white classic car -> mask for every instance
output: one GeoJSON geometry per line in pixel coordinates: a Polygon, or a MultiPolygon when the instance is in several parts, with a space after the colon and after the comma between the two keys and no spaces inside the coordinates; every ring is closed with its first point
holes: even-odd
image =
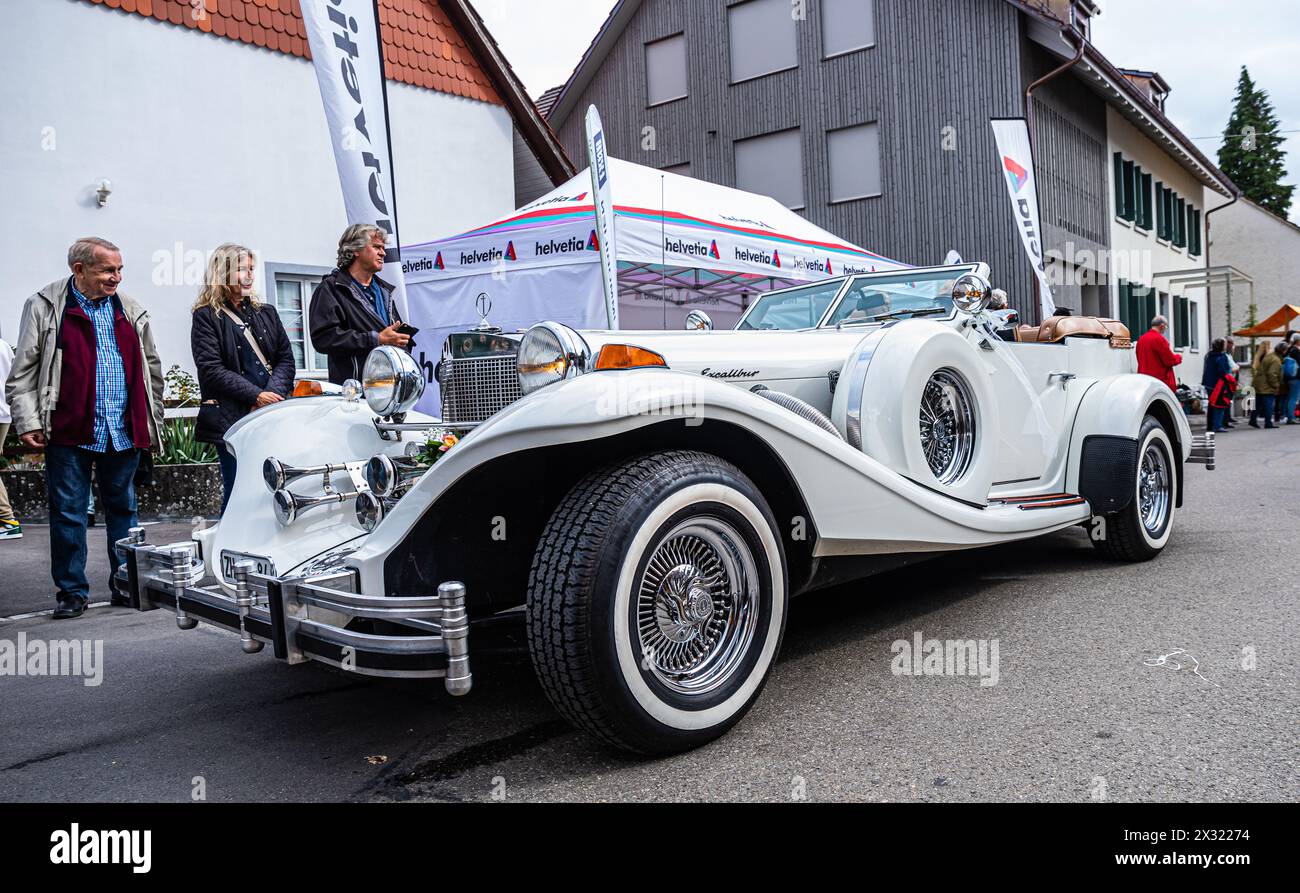
{"type": "Polygon", "coordinates": [[[1194,438],[1174,395],[1158,380],[1137,374],[1129,332],[1114,320],[1054,316],[1038,328],[994,329],[986,266],[971,264],[846,277],[762,296],[732,331],[717,332],[697,313],[691,331],[579,331],[548,321],[514,334],[487,325],[449,337],[436,372],[443,402],[440,420],[410,412],[426,385],[426,373],[403,351],[379,347],[342,394],[290,400],[247,416],[227,435],[240,469],[226,517],[184,543],[150,546],[139,528],[121,543],[124,577],[139,609],[169,608],[183,629],[205,621],[239,632],[246,652],[269,645],[291,664],[314,659],[364,675],[442,678],[450,694],[468,693],[474,627],[522,620],[537,676],[560,713],[606,742],[644,755],[686,750],[721,735],[753,705],[776,659],[791,597],[938,553],[1029,538],[1073,525],[1090,525],[1092,543],[1108,558],[1141,562],[1157,555],[1171,537],[1188,461],[1213,466],[1213,435],[1194,438]]]}

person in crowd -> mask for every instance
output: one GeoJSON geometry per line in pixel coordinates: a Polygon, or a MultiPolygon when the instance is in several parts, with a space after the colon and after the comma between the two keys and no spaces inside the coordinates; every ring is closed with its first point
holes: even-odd
{"type": "Polygon", "coordinates": [[[1293,333],[1287,345],[1287,349],[1283,359],[1284,391],[1279,394],[1279,402],[1284,402],[1284,423],[1288,425],[1300,425],[1300,421],[1296,417],[1297,405],[1300,405],[1300,333],[1293,333]]]}
{"type": "Polygon", "coordinates": [[[1274,425],[1280,425],[1284,418],[1286,398],[1288,393],[1288,384],[1285,374],[1287,354],[1289,349],[1289,334],[1275,346],[1274,352],[1277,357],[1279,366],[1278,371],[1278,388],[1274,402],[1273,419],[1274,425]]]}
{"type": "Polygon", "coordinates": [[[1174,367],[1182,363],[1183,357],[1173,351],[1165,334],[1168,329],[1168,319],[1161,315],[1157,315],[1152,320],[1150,329],[1138,339],[1136,346],[1138,372],[1161,380],[1173,391],[1178,387],[1173,371],[1174,367]]]}
{"type": "Polygon", "coordinates": [[[1209,396],[1208,423],[1208,430],[1216,433],[1225,431],[1224,418],[1236,385],[1225,350],[1226,345],[1223,339],[1216,339],[1212,344],[1210,352],[1205,357],[1203,371],[1202,384],[1209,396]]]}
{"type": "MultiPolygon", "coordinates": [[[[4,396],[3,384],[8,378],[14,356],[11,346],[0,337],[0,450],[2,450],[10,427],[11,413],[4,396]]],[[[0,540],[22,538],[22,527],[13,514],[3,479],[0,479],[0,540]]]]}
{"type": "Polygon", "coordinates": [[[45,448],[45,469],[50,518],[51,574],[57,589],[55,619],[75,618],[83,613],[91,593],[85,569],[87,551],[86,522],[91,472],[95,471],[106,522],[112,605],[129,603],[117,590],[116,572],[120,562],[114,546],[136,523],[135,477],[141,451],[159,447],[163,420],[164,378],[147,311],[118,289],[124,276],[120,250],[106,239],[90,237],[75,241],[66,256],[72,276],[52,282],[27,299],[23,309],[14,365],[6,385],[6,395],[21,442],[30,449],[45,448]]]}
{"type": "Polygon", "coordinates": [[[314,347],[328,356],[328,380],[339,385],[350,379],[360,380],[367,355],[377,346],[390,345],[409,350],[414,346],[410,335],[400,331],[404,326],[392,297],[393,286],[377,276],[384,266],[386,233],[374,224],[354,224],[345,230],[339,241],[335,270],[326,276],[314,291],[309,310],[311,336],[314,347]]]}
{"type": "MultiPolygon", "coordinates": [[[[1230,367],[1230,373],[1234,381],[1240,383],[1240,365],[1234,357],[1235,343],[1233,338],[1230,336],[1225,338],[1225,346],[1224,350],[1230,367]]],[[[1224,427],[1229,429],[1237,427],[1233,419],[1231,400],[1224,413],[1224,427]]]]}
{"type": "Polygon", "coordinates": [[[256,259],[251,249],[229,242],[218,247],[209,259],[201,292],[192,311],[191,348],[200,386],[201,404],[196,424],[196,440],[217,445],[223,484],[222,512],[229,501],[236,475],[236,458],[224,443],[224,435],[235,422],[251,412],[284,400],[292,392],[296,365],[291,343],[275,308],[259,299],[254,290],[256,259]]]}
{"type": "Polygon", "coordinates": [[[1273,419],[1276,399],[1281,381],[1281,362],[1269,341],[1265,340],[1257,348],[1252,366],[1252,386],[1255,392],[1256,408],[1247,424],[1259,429],[1259,418],[1263,419],[1265,428],[1276,428],[1273,419]]]}

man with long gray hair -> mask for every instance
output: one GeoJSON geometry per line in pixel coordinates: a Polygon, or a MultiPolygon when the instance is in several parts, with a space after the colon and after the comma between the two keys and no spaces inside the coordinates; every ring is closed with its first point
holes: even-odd
{"type": "Polygon", "coordinates": [[[134,482],[140,451],[159,447],[163,418],[163,373],[145,308],[118,291],[124,269],[120,249],[103,238],[87,237],[75,241],[67,253],[71,276],[55,280],[25,301],[14,363],[5,388],[15,430],[26,448],[46,450],[45,471],[50,518],[51,574],[57,588],[55,618],[72,618],[83,614],[91,592],[85,571],[87,510],[93,468],[106,518],[112,604],[127,605],[126,597],[118,595],[115,574],[120,562],[113,544],[137,523],[134,482]]]}
{"type": "Polygon", "coordinates": [[[339,242],[335,270],[325,277],[313,293],[309,313],[311,337],[314,347],[328,356],[329,381],[340,384],[349,379],[361,380],[366,357],[376,346],[389,345],[408,350],[413,346],[411,331],[402,321],[392,296],[393,286],[377,276],[384,266],[386,233],[374,224],[354,224],[345,230],[339,242]]]}

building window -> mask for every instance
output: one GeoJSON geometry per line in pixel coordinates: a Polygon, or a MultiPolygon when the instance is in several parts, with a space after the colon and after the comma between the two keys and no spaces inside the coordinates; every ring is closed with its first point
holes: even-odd
{"type": "Polygon", "coordinates": [[[824,57],[830,57],[875,46],[873,0],[820,0],[824,57]]]}
{"type": "Polygon", "coordinates": [[[858,199],[881,194],[881,169],[878,125],[873,123],[827,132],[827,139],[830,174],[831,202],[837,202],[858,199]]]}
{"type": "Polygon", "coordinates": [[[1148,232],[1152,229],[1153,216],[1152,207],[1152,174],[1143,172],[1138,175],[1136,182],[1137,188],[1137,211],[1135,217],[1136,226],[1148,232]]]}
{"type": "Polygon", "coordinates": [[[796,67],[798,63],[796,25],[789,0],[750,0],[744,3],[729,7],[727,11],[728,21],[731,83],[735,83],[796,67]]]}
{"type": "Polygon", "coordinates": [[[803,173],[801,135],[798,128],[734,142],[736,187],[743,190],[771,196],[788,208],[799,209],[804,207],[803,173]]]}
{"type": "Polygon", "coordinates": [[[1155,289],[1121,279],[1118,282],[1118,317],[1135,337],[1146,331],[1157,312],[1157,294],[1155,289]]]}
{"type": "Polygon", "coordinates": [[[1199,338],[1199,323],[1198,319],[1199,307],[1198,303],[1194,301],[1189,301],[1189,321],[1187,341],[1189,347],[1193,350],[1201,350],[1201,345],[1199,338]]]}
{"type": "Polygon", "coordinates": [[[1191,311],[1191,302],[1186,297],[1177,297],[1177,314],[1174,323],[1174,348],[1186,348],[1190,345],[1191,311]]]}
{"type": "Polygon", "coordinates": [[[1202,248],[1201,211],[1188,206],[1188,254],[1193,257],[1200,256],[1202,248]]]}
{"type": "Polygon", "coordinates": [[[1185,200],[1181,197],[1176,200],[1173,218],[1174,227],[1173,244],[1177,247],[1185,247],[1187,243],[1187,206],[1185,200]]]}
{"type": "Polygon", "coordinates": [[[686,44],[684,34],[674,36],[648,44],[645,48],[647,105],[652,106],[684,98],[688,95],[686,53],[686,44]]]}
{"type": "Polygon", "coordinates": [[[328,357],[312,348],[307,313],[313,291],[328,271],[296,266],[266,264],[266,278],[281,320],[284,326],[294,354],[296,372],[310,376],[317,374],[324,376],[328,369],[328,357]]]}

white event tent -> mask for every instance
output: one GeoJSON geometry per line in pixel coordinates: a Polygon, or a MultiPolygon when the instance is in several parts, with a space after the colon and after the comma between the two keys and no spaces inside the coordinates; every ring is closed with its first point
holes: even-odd
{"type": "MultiPolygon", "coordinates": [[[[756,293],[847,273],[896,269],[908,266],[842,241],[770,198],[610,158],[622,330],[680,328],[691,309],[704,309],[720,330],[733,326],[756,293]]],[[[547,319],[582,328],[607,328],[589,170],[584,170],[563,186],[511,214],[465,233],[402,248],[410,322],[419,329],[417,356],[430,369],[447,334],[479,323],[478,295],[487,294],[491,303],[490,322],[509,331],[547,319]]],[[[437,406],[435,393],[422,400],[422,409],[437,406]]]]}

